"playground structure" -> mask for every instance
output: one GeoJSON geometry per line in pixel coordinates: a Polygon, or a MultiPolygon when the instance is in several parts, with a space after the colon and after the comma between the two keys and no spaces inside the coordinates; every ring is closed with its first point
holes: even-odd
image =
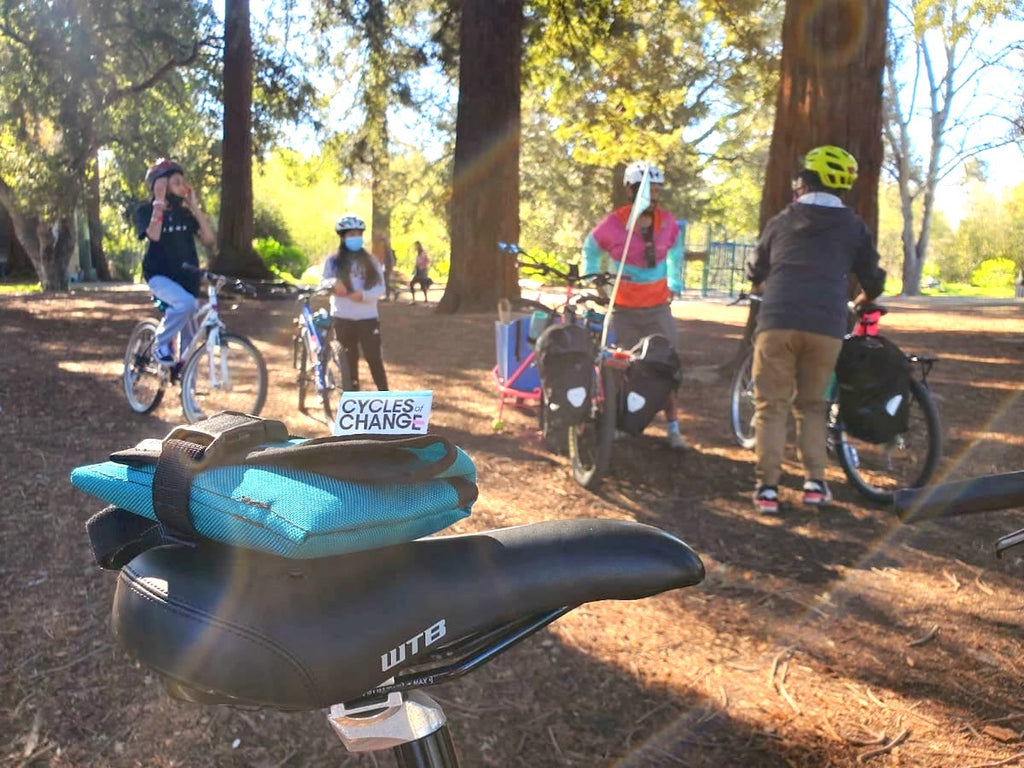
{"type": "Polygon", "coordinates": [[[725,296],[732,298],[738,294],[746,282],[745,265],[755,249],[755,244],[712,239],[712,225],[679,221],[680,226],[684,234],[684,259],[682,271],[683,296],[697,294],[703,297],[725,296]]]}

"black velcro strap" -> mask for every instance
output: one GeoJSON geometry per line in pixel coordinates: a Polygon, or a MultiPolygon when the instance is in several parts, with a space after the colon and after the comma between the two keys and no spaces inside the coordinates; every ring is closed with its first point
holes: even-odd
{"type": "Polygon", "coordinates": [[[104,569],[117,570],[144,551],[164,542],[162,526],[158,523],[119,507],[109,506],[93,516],[87,521],[86,526],[96,563],[104,569]]]}
{"type": "Polygon", "coordinates": [[[192,535],[195,531],[190,512],[190,495],[192,479],[204,455],[206,448],[197,444],[176,439],[169,438],[164,441],[162,450],[156,466],[152,484],[152,499],[154,511],[159,521],[172,530],[180,534],[192,535]]]}
{"type": "MultiPolygon", "coordinates": [[[[287,429],[283,423],[275,420],[267,420],[235,411],[223,411],[194,424],[177,427],[163,440],[152,483],[152,499],[154,511],[159,521],[171,532],[178,535],[192,536],[196,533],[190,510],[190,496],[192,480],[195,474],[203,470],[239,462],[252,449],[264,443],[274,443],[287,440],[287,429]]],[[[133,456],[127,461],[138,460],[141,456],[133,456]]]]}

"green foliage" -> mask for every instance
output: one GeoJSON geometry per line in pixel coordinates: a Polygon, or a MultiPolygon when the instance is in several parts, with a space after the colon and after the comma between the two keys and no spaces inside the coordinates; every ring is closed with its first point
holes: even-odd
{"type": "Polygon", "coordinates": [[[342,213],[352,210],[367,218],[368,200],[361,190],[351,187],[340,187],[334,180],[335,167],[323,157],[303,158],[291,150],[279,150],[270,154],[266,161],[256,166],[253,180],[254,198],[259,201],[259,208],[278,212],[289,235],[288,241],[312,260],[321,260],[338,246],[338,237],[334,230],[334,223],[342,213]]]}
{"type": "Polygon", "coordinates": [[[1005,258],[998,258],[984,260],[971,275],[971,285],[979,288],[986,289],[1012,288],[1017,275],[1017,268],[1013,260],[1005,258]]]}
{"type": "Polygon", "coordinates": [[[175,68],[196,58],[209,28],[208,8],[193,0],[171,0],[156,14],[137,5],[114,4],[93,0],[56,4],[35,0],[6,8],[0,43],[0,104],[4,105],[5,119],[0,122],[0,176],[16,189],[22,209],[37,210],[67,209],[81,194],[81,174],[89,157],[102,145],[134,135],[139,127],[139,104],[150,89],[171,101],[188,87],[175,68]]]}
{"type": "Polygon", "coordinates": [[[262,239],[266,238],[276,240],[279,244],[292,245],[292,238],[286,221],[280,209],[259,199],[254,205],[254,239],[262,239]]]}
{"type": "Polygon", "coordinates": [[[309,265],[307,255],[296,246],[283,245],[272,237],[254,240],[254,248],[264,263],[277,274],[285,273],[293,278],[301,275],[309,265]]]}
{"type": "Polygon", "coordinates": [[[773,103],[782,2],[756,3],[744,0],[713,4],[710,10],[700,3],[664,3],[653,0],[562,2],[558,0],[536,0],[528,6],[528,44],[524,70],[521,199],[522,240],[557,248],[578,248],[587,230],[611,207],[612,193],[622,180],[613,178],[613,167],[636,158],[652,158],[662,166],[667,180],[661,203],[681,219],[709,221],[732,235],[755,232],[771,119],[764,105],[773,103]]]}

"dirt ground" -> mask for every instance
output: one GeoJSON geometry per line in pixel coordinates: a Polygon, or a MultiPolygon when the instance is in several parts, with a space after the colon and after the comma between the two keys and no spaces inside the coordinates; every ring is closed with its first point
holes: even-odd
{"type": "MultiPolygon", "coordinates": [[[[726,387],[712,373],[736,348],[746,309],[695,300],[676,304],[686,376],[681,393],[682,431],[696,449],[680,456],[662,446],[663,426],[656,422],[643,437],[616,445],[612,475],[595,495],[573,484],[567,459],[544,452],[528,409],[507,409],[504,432],[491,431],[498,404],[490,373],[494,358],[493,316],[439,316],[428,305],[388,304],[382,307],[387,362],[393,388],[434,390],[433,429],[460,444],[477,462],[481,495],[472,516],[450,530],[464,532],[558,518],[594,517],[635,520],[662,527],[689,542],[708,568],[704,584],[641,601],[587,604],[466,678],[432,690],[445,707],[464,766],[957,766],[1024,765],[1024,664],[1021,660],[1024,548],[997,561],[992,544],[1000,535],[1024,526],[1017,513],[1006,512],[914,526],[902,526],[887,509],[868,506],[846,486],[837,465],[828,470],[837,503],[820,513],[796,508],[779,519],[760,517],[751,510],[752,455],[729,442],[726,387]]],[[[0,766],[254,766],[373,766],[377,761],[345,753],[319,713],[279,713],[202,707],[170,700],[154,675],[136,665],[113,644],[108,618],[115,577],[94,567],[82,524],[101,506],[69,485],[69,470],[147,437],[162,437],[181,417],[173,395],[151,416],[135,416],[125,404],[120,379],[124,343],[136,320],[151,314],[144,289],[120,287],[64,295],[0,298],[0,616],[0,766]]],[[[891,301],[884,328],[903,348],[941,357],[930,378],[945,429],[944,476],[951,479],[1023,467],[1024,306],[1007,304],[891,301]]],[[[294,304],[248,302],[226,316],[230,326],[256,340],[270,368],[271,394],[263,415],[285,420],[295,434],[326,434],[325,426],[296,411],[289,341],[294,304]]],[[[785,479],[795,499],[800,469],[789,462],[785,479]]]]}

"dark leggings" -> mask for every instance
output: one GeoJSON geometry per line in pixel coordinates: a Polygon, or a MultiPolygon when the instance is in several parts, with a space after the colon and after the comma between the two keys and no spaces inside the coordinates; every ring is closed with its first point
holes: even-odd
{"type": "Polygon", "coordinates": [[[366,360],[376,387],[381,391],[389,390],[382,355],[382,348],[379,319],[350,320],[334,317],[333,322],[335,337],[342,346],[352,378],[353,391],[360,390],[358,375],[360,347],[366,360]]]}

